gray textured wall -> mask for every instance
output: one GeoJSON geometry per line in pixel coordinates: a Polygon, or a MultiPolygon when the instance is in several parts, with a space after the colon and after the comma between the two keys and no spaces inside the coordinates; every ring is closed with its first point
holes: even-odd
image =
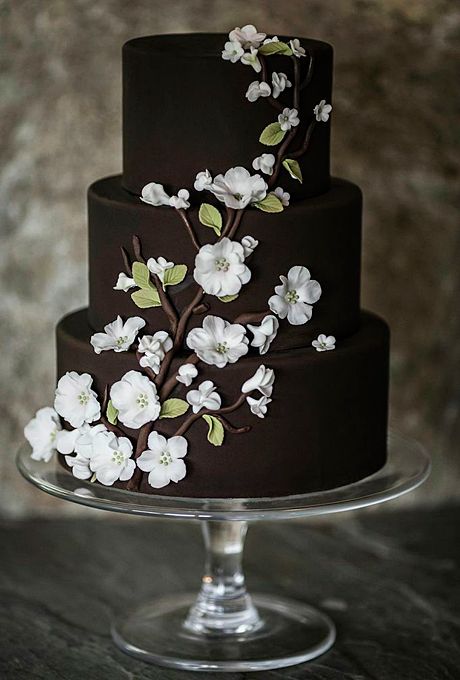
{"type": "Polygon", "coordinates": [[[1,307],[0,389],[2,402],[0,471],[2,508],[11,515],[57,508],[56,504],[22,483],[12,461],[24,424],[36,408],[51,401],[54,377],[54,326],[60,315],[87,302],[85,191],[91,180],[120,170],[120,47],[130,37],[158,32],[189,31],[225,31],[251,21],[265,31],[308,36],[332,42],[336,51],[333,145],[333,171],[360,183],[366,195],[363,292],[363,303],[388,318],[393,330],[392,379],[392,408],[402,430],[423,440],[434,456],[434,473],[430,482],[414,496],[419,502],[457,494],[460,478],[459,434],[460,322],[458,307],[460,283],[460,233],[458,224],[459,126],[459,67],[460,7],[455,0],[302,0],[256,2],[249,0],[0,0],[1,43],[0,123],[1,307]]]}

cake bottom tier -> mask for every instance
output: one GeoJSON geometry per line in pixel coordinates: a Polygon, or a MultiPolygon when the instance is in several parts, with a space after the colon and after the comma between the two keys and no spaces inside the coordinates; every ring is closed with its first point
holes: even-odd
{"type": "MultiPolygon", "coordinates": [[[[222,398],[223,406],[237,400],[243,383],[254,374],[260,363],[275,370],[273,400],[264,419],[254,416],[246,403],[229,415],[228,419],[233,427],[252,426],[248,432],[237,434],[226,432],[223,445],[217,448],[207,441],[207,423],[200,417],[184,435],[187,440],[186,475],[181,481],[156,489],[149,486],[147,473],[142,474],[139,489],[143,493],[188,497],[238,498],[283,496],[323,490],[347,484],[372,474],[384,465],[386,458],[388,395],[389,331],[385,322],[371,313],[362,312],[360,331],[338,344],[334,351],[318,352],[311,347],[280,352],[271,352],[263,356],[249,355],[222,369],[200,363],[198,375],[190,389],[179,383],[173,395],[182,398],[204,380],[212,380],[222,398]]],[[[58,378],[68,371],[92,374],[94,387],[101,399],[105,389],[131,370],[140,370],[134,352],[117,353],[109,351],[96,356],[89,341],[91,334],[86,309],[66,316],[57,327],[58,378]]],[[[166,436],[173,436],[189,413],[180,418],[157,420],[154,429],[166,436]]],[[[125,430],[134,443],[139,431],[125,430]]],[[[184,361],[183,357],[177,360],[176,369],[184,361]]],[[[116,486],[125,487],[127,483],[117,482],[116,486]]]]}

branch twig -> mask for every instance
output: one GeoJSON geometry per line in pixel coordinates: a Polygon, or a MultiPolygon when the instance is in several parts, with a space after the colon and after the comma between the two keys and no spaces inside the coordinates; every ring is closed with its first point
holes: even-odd
{"type": "Polygon", "coordinates": [[[184,209],[182,208],[176,209],[176,210],[183,222],[188,232],[192,242],[196,250],[199,251],[200,249],[200,245],[195,234],[192,223],[190,221],[184,209]]]}
{"type": "Polygon", "coordinates": [[[190,427],[193,423],[204,415],[212,415],[217,417],[222,414],[230,413],[236,410],[243,404],[246,399],[247,394],[241,394],[239,398],[233,403],[228,406],[215,410],[203,409],[197,413],[190,416],[184,422],[178,429],[175,434],[175,436],[180,436],[184,434],[190,427]]]}

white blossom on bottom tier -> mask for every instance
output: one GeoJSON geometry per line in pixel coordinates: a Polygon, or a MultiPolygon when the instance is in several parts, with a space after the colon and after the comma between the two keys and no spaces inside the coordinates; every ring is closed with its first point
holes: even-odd
{"type": "Polygon", "coordinates": [[[149,367],[153,370],[155,374],[158,374],[160,369],[161,364],[167,352],[171,350],[173,346],[173,342],[169,335],[166,331],[158,331],[152,335],[145,335],[139,340],[138,347],[138,352],[142,353],[144,356],[141,357],[139,362],[141,367],[149,367]]]}
{"type": "Polygon", "coordinates": [[[53,408],[45,407],[38,410],[35,415],[24,428],[24,435],[32,448],[32,452],[31,457],[35,460],[40,460],[48,462],[56,449],[57,437],[61,427],[59,416],[53,408]]]}
{"type": "Polygon", "coordinates": [[[272,402],[272,399],[262,396],[258,399],[253,398],[249,396],[246,399],[252,413],[260,418],[264,418],[267,412],[267,408],[268,404],[272,402]]]}
{"type": "Polygon", "coordinates": [[[248,338],[246,337],[244,325],[236,324],[231,324],[227,321],[219,317],[209,315],[204,319],[202,328],[196,328],[191,330],[188,335],[186,341],[188,347],[194,351],[201,360],[208,364],[222,368],[229,363],[235,363],[240,358],[248,352],[248,338]]]}
{"type": "Polygon", "coordinates": [[[215,386],[212,381],[206,380],[199,385],[198,389],[189,391],[186,396],[187,401],[192,407],[193,413],[198,413],[201,409],[216,410],[220,408],[221,404],[221,397],[215,390],[215,386]]]}
{"type": "Polygon", "coordinates": [[[243,284],[247,284],[251,277],[251,273],[245,262],[245,252],[242,244],[225,237],[216,243],[202,246],[195,259],[194,278],[207,294],[221,297],[238,294],[243,284]]]}
{"type": "Polygon", "coordinates": [[[152,432],[149,436],[148,441],[148,449],[141,454],[137,460],[137,466],[143,471],[149,473],[148,478],[149,484],[154,488],[161,488],[168,485],[171,482],[178,482],[186,476],[186,467],[183,459],[187,453],[188,442],[183,436],[174,436],[168,439],[156,432],[152,432]]]}
{"type": "Polygon", "coordinates": [[[127,351],[134,342],[140,329],[146,325],[145,320],[140,317],[130,317],[124,323],[119,315],[117,319],[104,327],[104,333],[100,332],[92,335],[90,342],[93,347],[96,354],[100,354],[103,351],[112,350],[116,352],[120,352],[127,351]]]}
{"type": "Polygon", "coordinates": [[[181,383],[188,387],[198,375],[198,371],[195,365],[190,363],[185,363],[179,367],[178,372],[176,376],[176,380],[181,383]]]}
{"type": "Polygon", "coordinates": [[[118,418],[126,427],[137,429],[141,427],[148,422],[156,420],[160,413],[160,404],[155,384],[148,379],[148,377],[137,371],[131,370],[124,375],[121,380],[113,384],[109,394],[113,405],[118,411],[118,418]]]}
{"type": "Polygon", "coordinates": [[[318,301],[321,295],[321,285],[316,281],[311,279],[309,270],[302,266],[294,266],[289,271],[287,277],[280,275],[281,285],[275,287],[275,294],[268,301],[270,309],[274,312],[282,319],[287,318],[292,325],[302,325],[311,319],[312,313],[312,304],[318,301]]]}
{"type": "Polygon", "coordinates": [[[317,339],[312,341],[312,346],[319,352],[335,350],[336,339],[333,335],[327,336],[324,334],[320,334],[317,339]]]}
{"type": "Polygon", "coordinates": [[[54,407],[58,414],[62,416],[72,427],[77,428],[81,427],[85,423],[91,423],[100,418],[100,406],[96,394],[91,388],[94,379],[87,373],[79,374],[74,371],[68,372],[59,379],[55,395],[54,407]]]}
{"type": "Polygon", "coordinates": [[[248,329],[252,332],[254,337],[251,343],[251,346],[258,348],[261,355],[266,353],[277,334],[279,327],[279,320],[273,315],[266,315],[259,326],[255,326],[251,324],[247,324],[248,329]]]}
{"type": "Polygon", "coordinates": [[[98,433],[94,439],[92,455],[90,459],[90,468],[98,482],[107,486],[111,486],[116,480],[125,481],[129,480],[132,476],[136,467],[135,462],[131,457],[133,452],[133,448],[129,439],[125,437],[118,437],[113,433],[98,433]]]}
{"type": "Polygon", "coordinates": [[[274,373],[273,369],[267,368],[263,365],[260,365],[253,376],[244,383],[241,389],[243,394],[248,394],[253,391],[258,390],[264,397],[270,397],[273,391],[274,377],[274,373]]]}

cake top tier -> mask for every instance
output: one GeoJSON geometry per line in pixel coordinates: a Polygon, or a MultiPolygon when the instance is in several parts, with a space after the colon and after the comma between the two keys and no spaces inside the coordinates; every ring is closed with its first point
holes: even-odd
{"type": "MultiPolygon", "coordinates": [[[[197,173],[207,169],[214,175],[235,166],[251,167],[253,160],[265,153],[277,152],[259,141],[261,133],[269,124],[276,123],[285,108],[297,108],[300,122],[296,129],[296,139],[289,148],[301,146],[310,123],[315,118],[314,109],[322,99],[330,103],[332,83],[332,47],[326,43],[302,38],[293,44],[296,54],[292,52],[288,39],[281,38],[276,48],[261,42],[257,48],[234,41],[225,47],[230,38],[224,34],[200,34],[153,35],[128,41],[123,47],[123,187],[138,195],[148,182],[160,182],[172,190],[192,187],[197,173]],[[285,44],[288,54],[268,53],[285,44]],[[244,62],[253,59],[253,65],[244,62]]],[[[329,153],[330,121],[317,127],[309,143],[308,153],[298,158],[303,178],[302,184],[283,172],[282,185],[294,200],[319,194],[329,189],[329,153]]]]}

